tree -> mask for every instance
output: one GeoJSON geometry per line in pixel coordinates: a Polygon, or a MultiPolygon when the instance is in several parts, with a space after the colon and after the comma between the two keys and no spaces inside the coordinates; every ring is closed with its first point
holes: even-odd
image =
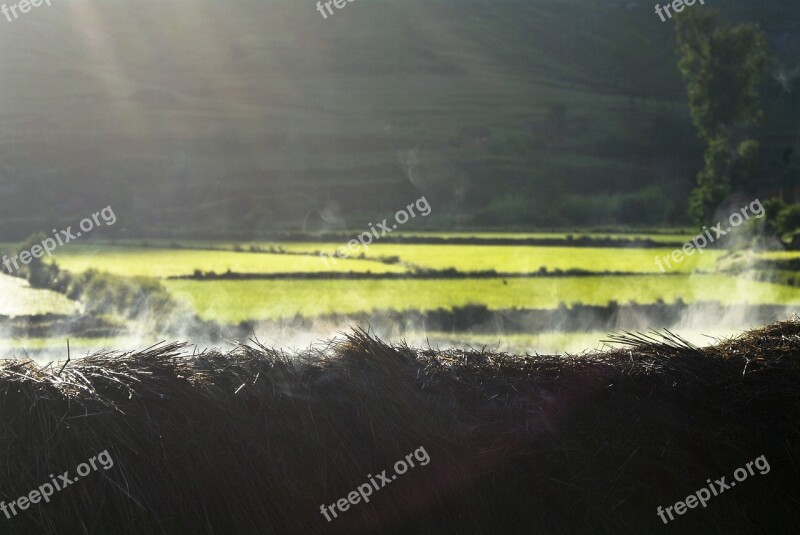
{"type": "Polygon", "coordinates": [[[759,146],[757,142],[746,137],[746,129],[756,123],[762,115],[759,93],[767,62],[766,41],[762,32],[755,24],[745,24],[728,28],[718,26],[716,10],[692,10],[681,14],[677,19],[676,31],[680,57],[678,66],[686,82],[691,116],[701,138],[707,145],[703,169],[697,174],[698,184],[691,194],[689,206],[690,215],[699,223],[707,222],[715,209],[730,192],[732,178],[736,187],[753,183],[759,146]]]}

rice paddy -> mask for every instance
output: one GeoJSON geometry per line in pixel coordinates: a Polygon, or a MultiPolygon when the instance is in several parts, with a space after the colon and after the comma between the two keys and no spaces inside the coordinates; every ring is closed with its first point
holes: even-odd
{"type": "MultiPolygon", "coordinates": [[[[348,258],[364,253],[368,259],[398,257],[402,262],[429,269],[456,269],[460,271],[484,271],[493,269],[499,273],[533,273],[543,268],[549,271],[574,269],[595,272],[662,273],[655,261],[656,257],[668,257],[674,249],[663,248],[647,249],[607,247],[566,247],[499,245],[405,244],[385,244],[377,243],[364,248],[359,246],[348,258]]],[[[687,273],[698,270],[712,271],[716,261],[725,251],[709,250],[689,257],[669,271],[687,273]]],[[[310,253],[321,251],[330,254],[343,247],[347,243],[301,243],[293,242],[280,244],[284,250],[297,253],[310,253]]],[[[331,266],[340,271],[350,270],[341,259],[331,266]]],[[[276,244],[262,243],[256,245],[265,248],[276,244]]]]}
{"type": "MultiPolygon", "coordinates": [[[[55,259],[61,267],[75,274],[91,269],[126,277],[143,276],[160,280],[170,294],[201,319],[231,325],[253,320],[284,322],[300,318],[363,316],[378,312],[416,312],[449,311],[470,306],[482,306],[491,311],[519,309],[551,310],[578,305],[603,307],[611,304],[710,303],[725,305],[800,305],[800,288],[765,282],[716,271],[727,251],[711,249],[687,258],[667,274],[661,273],[654,258],[670,256],[672,248],[595,247],[378,243],[352,251],[350,257],[324,263],[317,251],[332,252],[346,244],[327,242],[234,242],[184,241],[178,244],[159,240],[150,242],[84,243],[58,249],[55,259]],[[282,274],[282,279],[218,280],[175,279],[199,273],[282,274]],[[415,278],[418,269],[455,270],[468,275],[464,278],[415,278]],[[309,274],[346,273],[361,273],[361,279],[308,279],[309,274]],[[500,275],[488,278],[470,277],[467,273],[494,270],[500,275]],[[377,279],[369,276],[389,273],[407,275],[397,279],[377,279]],[[520,277],[511,275],[536,274],[545,271],[551,276],[520,277]],[[570,270],[585,272],[579,276],[570,274],[570,270]],[[354,258],[364,252],[365,258],[354,258]]],[[[462,332],[431,334],[433,340],[481,344],[498,342],[511,351],[557,350],[598,347],[599,333],[503,334],[503,340],[462,332]]],[[[80,310],[82,305],[54,292],[30,289],[22,279],[1,276],[0,287],[5,299],[0,304],[0,315],[71,314],[80,310]]],[[[54,346],[46,339],[8,341],[1,347],[6,355],[15,350],[45,351],[54,346]]],[[[559,237],[567,234],[539,234],[483,233],[478,237],[559,237]]],[[[798,253],[757,253],[762,258],[793,259],[798,253]]],[[[420,233],[429,236],[477,236],[469,233],[420,233]]],[[[77,345],[78,350],[99,347],[87,338],[77,345]]],[[[645,238],[684,238],[684,234],[641,236],[645,238]]],[[[130,342],[121,337],[112,343],[130,342]]],[[[64,340],[54,340],[59,348],[64,340]]]]}
{"type": "Polygon", "coordinates": [[[338,259],[335,263],[329,261],[330,268],[318,255],[297,255],[208,250],[137,248],[106,246],[98,247],[76,246],[59,250],[55,257],[59,265],[65,269],[77,273],[92,269],[125,276],[145,276],[159,278],[190,275],[195,271],[223,273],[229,271],[241,273],[304,273],[332,271],[342,272],[377,273],[395,273],[405,271],[402,267],[374,261],[354,259],[338,259]]]}
{"type": "Polygon", "coordinates": [[[800,289],[722,275],[668,276],[654,275],[633,277],[593,276],[520,279],[516,278],[424,280],[407,279],[387,281],[377,280],[352,280],[318,281],[295,280],[203,281],[176,280],[166,281],[167,288],[177,296],[188,299],[203,319],[234,323],[251,319],[285,319],[297,316],[312,317],[328,314],[351,314],[375,312],[379,310],[426,311],[483,304],[491,310],[515,308],[556,309],[561,304],[569,306],[576,304],[603,306],[611,302],[648,304],[660,301],[672,303],[680,299],[688,303],[700,301],[717,301],[723,304],[772,304],[793,305],[800,304],[800,289]]]}
{"type": "MultiPolygon", "coordinates": [[[[461,245],[441,245],[417,244],[413,245],[377,244],[369,247],[368,256],[388,257],[397,256],[403,261],[431,269],[457,269],[461,271],[481,271],[493,269],[498,272],[511,273],[532,273],[544,268],[549,271],[560,270],[582,270],[592,272],[608,271],[638,273],[661,273],[660,269],[655,262],[655,257],[665,257],[670,255],[673,249],[602,248],[588,247],[461,245]]],[[[715,260],[721,255],[721,251],[709,251],[688,258],[670,271],[687,273],[697,270],[712,271],[715,260]]]]}

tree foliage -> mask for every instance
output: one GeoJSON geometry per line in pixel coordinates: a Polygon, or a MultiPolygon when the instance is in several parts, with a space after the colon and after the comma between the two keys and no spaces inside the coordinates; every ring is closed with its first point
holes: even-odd
{"type": "Polygon", "coordinates": [[[689,214],[696,222],[701,223],[708,220],[714,210],[730,192],[730,179],[729,172],[732,160],[730,145],[726,138],[717,138],[710,141],[704,156],[704,165],[697,177],[697,186],[691,193],[689,207],[689,214]]]}
{"type": "Polygon", "coordinates": [[[768,57],[765,38],[758,25],[744,24],[730,28],[717,27],[717,13],[711,10],[692,12],[678,18],[677,29],[680,58],[678,66],[686,81],[688,93],[691,116],[702,138],[707,141],[721,137],[733,138],[738,129],[755,123],[762,115],[759,92],[768,57]]]}
{"type": "Polygon", "coordinates": [[[679,16],[676,24],[679,56],[678,66],[686,82],[691,116],[701,138],[707,145],[703,168],[698,175],[698,185],[691,194],[689,213],[699,223],[706,221],[713,215],[713,211],[730,192],[732,181],[736,187],[752,185],[760,145],[754,140],[746,138],[746,128],[755,124],[762,116],[759,91],[764,75],[768,57],[765,37],[757,25],[744,24],[733,27],[721,27],[718,23],[718,13],[712,10],[692,10],[679,16]]]}

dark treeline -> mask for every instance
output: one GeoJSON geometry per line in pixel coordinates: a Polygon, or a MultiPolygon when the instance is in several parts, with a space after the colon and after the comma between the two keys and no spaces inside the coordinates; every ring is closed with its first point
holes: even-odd
{"type": "MultiPolygon", "coordinates": [[[[475,271],[459,271],[454,268],[439,270],[418,269],[410,272],[402,273],[340,272],[331,271],[319,272],[254,273],[242,273],[230,271],[221,273],[196,271],[191,275],[167,277],[176,280],[203,280],[207,281],[228,280],[364,280],[443,279],[502,279],[568,277],[612,276],[624,276],[633,277],[654,275],[650,273],[638,273],[607,271],[595,272],[578,269],[562,270],[558,269],[550,271],[543,267],[537,271],[522,273],[506,273],[493,270],[475,271]]],[[[684,275],[679,272],[669,272],[661,275],[678,276],[684,275]]]]}

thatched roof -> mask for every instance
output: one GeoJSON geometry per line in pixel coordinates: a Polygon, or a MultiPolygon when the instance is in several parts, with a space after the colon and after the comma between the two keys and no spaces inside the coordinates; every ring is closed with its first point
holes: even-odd
{"type": "Polygon", "coordinates": [[[115,466],[95,472],[9,520],[0,513],[0,532],[23,533],[547,533],[694,532],[783,532],[800,521],[800,322],[787,320],[701,350],[667,334],[660,337],[621,336],[624,349],[578,356],[514,356],[482,351],[438,351],[386,345],[360,330],[325,349],[290,356],[255,343],[224,354],[214,351],[193,355],[188,345],[168,344],[125,355],[104,353],[71,362],[61,371],[17,360],[0,365],[0,498],[9,502],[107,449],[115,466]],[[664,526],[655,511],[681,499],[764,454],[772,471],[759,474],[664,526]],[[319,508],[346,497],[352,490],[422,446],[431,457],[428,466],[418,466],[328,523],[319,508]]]}

